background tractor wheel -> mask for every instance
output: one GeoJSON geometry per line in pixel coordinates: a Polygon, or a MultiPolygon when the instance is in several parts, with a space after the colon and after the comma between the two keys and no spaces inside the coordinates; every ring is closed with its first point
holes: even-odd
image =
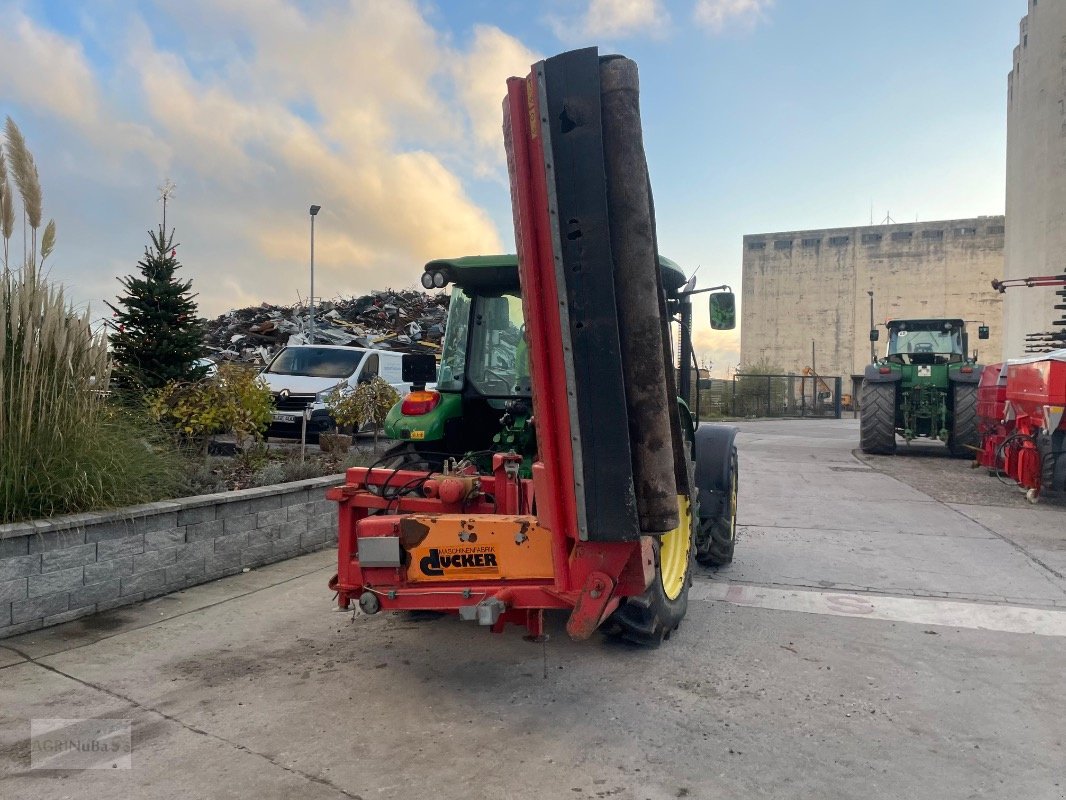
{"type": "Polygon", "coordinates": [[[603,629],[609,636],[642,646],[657,647],[678,628],[687,611],[689,588],[692,582],[692,570],[696,531],[698,526],[698,503],[695,498],[694,467],[690,462],[690,484],[692,488],[692,500],[680,499],[680,526],[673,531],[654,538],[655,575],[644,594],[625,598],[617,610],[608,618],[603,629]]]}
{"type": "Polygon", "coordinates": [[[889,455],[894,454],[896,449],[895,430],[896,402],[896,383],[868,383],[864,381],[862,385],[860,429],[860,443],[863,453],[889,455]]]}
{"type": "Polygon", "coordinates": [[[739,482],[737,449],[733,446],[730,458],[730,473],[726,502],[721,514],[713,518],[700,519],[698,531],[696,535],[695,560],[702,566],[723,566],[732,563],[736,540],[737,499],[739,482]]]}
{"type": "Polygon", "coordinates": [[[974,458],[982,442],[977,427],[977,386],[973,384],[956,383],[954,387],[951,432],[948,444],[952,456],[958,458],[974,458]]]}

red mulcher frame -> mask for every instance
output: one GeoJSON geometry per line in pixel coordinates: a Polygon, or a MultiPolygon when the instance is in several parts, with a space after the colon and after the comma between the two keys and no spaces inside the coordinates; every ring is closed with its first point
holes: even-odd
{"type": "Polygon", "coordinates": [[[372,592],[384,610],[434,610],[455,612],[494,598],[506,608],[491,629],[500,633],[508,622],[526,627],[532,636],[543,636],[543,612],[547,609],[572,609],[566,629],[574,639],[587,639],[627,596],[643,594],[655,572],[650,538],[621,542],[580,541],[574,485],[575,481],[560,304],[561,293],[554,266],[553,225],[549,204],[536,73],[524,78],[508,79],[505,108],[519,271],[529,350],[533,405],[539,452],[531,480],[517,478],[504,453],[493,457],[493,476],[479,476],[480,493],[464,503],[447,503],[440,499],[408,495],[387,499],[378,493],[384,485],[399,487],[424,477],[422,472],[356,468],[347,470],[346,484],[327,491],[327,497],[339,503],[338,573],[330,582],[340,608],[346,609],[365,592],[372,592]],[[401,514],[475,514],[479,520],[496,515],[523,515],[551,533],[553,579],[505,579],[452,581],[427,584],[407,582],[405,567],[361,567],[358,554],[360,538],[397,535],[401,514]],[[531,514],[535,497],[537,516],[531,514]]]}

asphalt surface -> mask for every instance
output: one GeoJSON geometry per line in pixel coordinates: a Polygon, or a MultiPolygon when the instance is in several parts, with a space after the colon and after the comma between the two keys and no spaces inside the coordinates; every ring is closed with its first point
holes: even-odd
{"type": "Polygon", "coordinates": [[[657,651],[638,650],[604,641],[570,642],[557,616],[547,645],[526,643],[515,628],[498,637],[450,618],[333,614],[325,582],[333,570],[331,553],[308,556],[48,630],[0,641],[0,796],[16,798],[623,798],[1066,798],[1066,539],[1061,508],[1016,503],[1016,492],[962,463],[927,455],[865,460],[856,457],[856,421],[743,422],[741,441],[741,540],[731,568],[698,572],[682,629],[657,651]],[[132,768],[74,771],[30,769],[30,718],[132,719],[132,768]]]}

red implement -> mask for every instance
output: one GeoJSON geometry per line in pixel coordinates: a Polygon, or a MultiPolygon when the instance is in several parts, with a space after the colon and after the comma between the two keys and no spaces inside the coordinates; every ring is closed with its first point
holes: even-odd
{"type": "Polygon", "coordinates": [[[1005,419],[1014,423],[1015,431],[1006,441],[1004,470],[1028,491],[1031,500],[1060,481],[1059,474],[1066,464],[1062,444],[1066,430],[1063,417],[1066,406],[1066,352],[1060,351],[1044,356],[1013,360],[1007,363],[1006,404],[1005,419]]]}
{"type": "Polygon", "coordinates": [[[979,464],[990,470],[1003,471],[1003,443],[1014,430],[1014,423],[1005,421],[1006,389],[1007,371],[1003,363],[989,364],[982,370],[978,391],[977,415],[978,419],[978,431],[982,438],[982,448],[978,458],[979,464]]]}

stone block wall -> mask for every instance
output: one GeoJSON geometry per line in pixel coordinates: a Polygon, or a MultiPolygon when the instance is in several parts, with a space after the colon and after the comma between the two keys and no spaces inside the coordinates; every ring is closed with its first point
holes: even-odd
{"type": "Polygon", "coordinates": [[[85,615],[118,607],[283,559],[335,545],[337,538],[337,505],[324,499],[325,488],[342,483],[342,476],[330,476],[285,484],[160,502],[108,512],[73,515],[0,526],[0,638],[66,622],[85,615]]]}

